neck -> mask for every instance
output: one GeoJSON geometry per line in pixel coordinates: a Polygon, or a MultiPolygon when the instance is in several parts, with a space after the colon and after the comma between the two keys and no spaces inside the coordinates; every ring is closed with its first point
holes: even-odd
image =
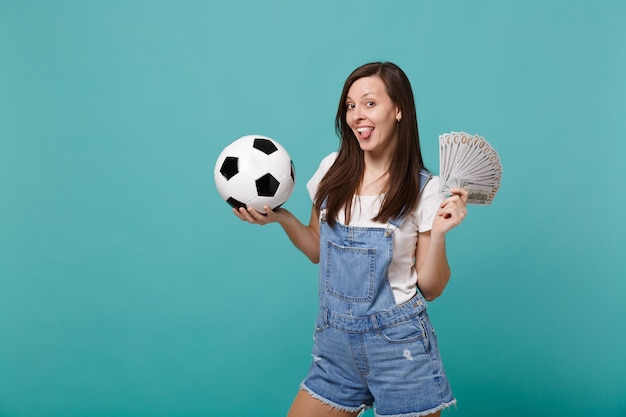
{"type": "Polygon", "coordinates": [[[386,189],[388,178],[389,161],[385,159],[376,159],[368,160],[366,159],[365,164],[365,168],[359,189],[359,194],[364,195],[377,195],[382,193],[386,189]]]}
{"type": "Polygon", "coordinates": [[[380,176],[387,172],[391,163],[392,150],[387,150],[383,153],[376,153],[376,154],[369,152],[364,152],[364,163],[365,173],[369,173],[378,176],[380,176]]]}

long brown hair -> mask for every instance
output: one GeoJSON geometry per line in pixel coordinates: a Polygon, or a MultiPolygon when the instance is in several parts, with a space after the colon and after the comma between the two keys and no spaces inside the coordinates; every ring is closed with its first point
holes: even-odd
{"type": "Polygon", "coordinates": [[[388,170],[388,179],[384,190],[385,194],[379,213],[372,220],[382,222],[404,216],[415,208],[419,194],[419,172],[424,166],[419,143],[419,137],[414,98],[408,76],[396,65],[389,62],[376,62],[366,64],[354,70],[345,81],[335,120],[335,127],[340,140],[340,148],[336,160],[321,181],[315,195],[315,205],[319,208],[326,199],[327,219],[330,226],[335,226],[337,215],[341,209],[345,209],[346,223],[349,224],[353,198],[356,193],[364,175],[364,154],[353,132],[346,122],[346,100],[349,89],[356,80],[364,77],[379,76],[386,86],[386,91],[395,106],[400,109],[403,118],[397,125],[397,145],[388,170]]]}

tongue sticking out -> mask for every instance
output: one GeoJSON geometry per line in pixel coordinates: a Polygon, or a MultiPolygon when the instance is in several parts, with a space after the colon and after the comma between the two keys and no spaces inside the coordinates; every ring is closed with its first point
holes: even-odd
{"type": "Polygon", "coordinates": [[[366,129],[360,132],[361,139],[368,139],[371,135],[373,131],[373,129],[366,129]]]}

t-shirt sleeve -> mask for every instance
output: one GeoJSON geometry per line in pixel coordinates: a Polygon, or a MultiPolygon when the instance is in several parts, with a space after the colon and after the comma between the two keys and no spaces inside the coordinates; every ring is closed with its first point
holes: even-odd
{"type": "Polygon", "coordinates": [[[312,201],[314,201],[318,186],[321,181],[325,175],[336,159],[338,153],[334,152],[322,159],[317,170],[313,175],[306,185],[310,197],[312,201]]]}
{"type": "Polygon", "coordinates": [[[446,197],[446,195],[439,192],[440,181],[438,176],[433,176],[427,184],[422,192],[417,208],[417,212],[418,230],[421,232],[425,232],[431,230],[433,221],[441,203],[446,197]]]}

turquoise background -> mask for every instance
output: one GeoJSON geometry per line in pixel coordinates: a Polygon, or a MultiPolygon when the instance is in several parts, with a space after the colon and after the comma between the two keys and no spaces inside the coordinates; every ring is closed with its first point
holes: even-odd
{"type": "Polygon", "coordinates": [[[312,328],[316,310],[316,270],[290,243],[277,225],[258,227],[240,223],[219,196],[213,182],[214,161],[223,147],[244,134],[263,134],[277,139],[290,153],[297,168],[297,188],[286,206],[306,222],[311,204],[304,186],[323,156],[338,148],[332,122],[343,81],[352,69],[371,60],[391,60],[407,71],[415,91],[424,158],[431,169],[438,171],[438,134],[455,130],[481,134],[499,151],[504,168],[502,188],[491,207],[470,207],[468,219],[448,238],[453,277],[444,295],[429,306],[458,406],[443,415],[466,416],[626,416],[626,292],[624,192],[626,65],[626,2],[622,1],[270,1],[0,1],[0,417],[46,416],[284,416],[309,366],[312,328]]]}

